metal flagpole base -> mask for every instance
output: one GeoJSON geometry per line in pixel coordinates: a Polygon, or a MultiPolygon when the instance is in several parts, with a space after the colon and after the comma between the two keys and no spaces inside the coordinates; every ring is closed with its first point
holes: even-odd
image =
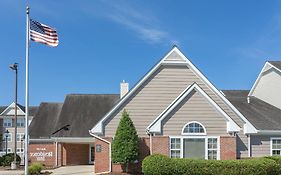
{"type": "Polygon", "coordinates": [[[11,170],[16,170],[17,169],[17,165],[16,162],[11,162],[11,170]]]}

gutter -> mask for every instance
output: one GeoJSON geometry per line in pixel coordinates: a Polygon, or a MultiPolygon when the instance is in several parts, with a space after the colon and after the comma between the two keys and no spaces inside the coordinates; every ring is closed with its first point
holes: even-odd
{"type": "Polygon", "coordinates": [[[111,143],[108,141],[98,136],[91,132],[91,130],[89,130],[89,134],[97,139],[98,139],[104,142],[109,144],[109,171],[97,173],[95,174],[106,174],[111,173],[112,169],[111,160],[112,162],[111,153],[111,143]]]}

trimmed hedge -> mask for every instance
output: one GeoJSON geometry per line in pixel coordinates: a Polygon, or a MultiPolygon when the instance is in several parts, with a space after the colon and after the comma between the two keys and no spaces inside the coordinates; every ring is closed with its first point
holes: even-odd
{"type": "Polygon", "coordinates": [[[188,159],[181,159],[169,158],[166,156],[157,154],[146,157],[143,161],[142,166],[142,170],[145,175],[170,175],[174,174],[181,175],[276,175],[281,174],[281,164],[276,163],[276,161],[268,158],[261,158],[242,160],[210,160],[188,159]]]}

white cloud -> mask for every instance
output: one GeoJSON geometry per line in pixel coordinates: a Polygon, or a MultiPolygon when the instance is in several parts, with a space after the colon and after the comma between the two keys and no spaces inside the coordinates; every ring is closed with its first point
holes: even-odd
{"type": "MultiPolygon", "coordinates": [[[[98,1],[100,2],[98,12],[91,9],[87,9],[87,13],[91,13],[97,16],[102,17],[119,24],[134,32],[139,38],[153,44],[154,43],[165,43],[174,44],[175,39],[166,31],[162,29],[160,23],[162,22],[158,18],[149,11],[147,11],[144,9],[140,9],[140,7],[134,7],[126,2],[122,1],[118,1],[118,3],[108,3],[108,1],[98,1]]],[[[179,41],[176,42],[179,44],[179,41]]]]}

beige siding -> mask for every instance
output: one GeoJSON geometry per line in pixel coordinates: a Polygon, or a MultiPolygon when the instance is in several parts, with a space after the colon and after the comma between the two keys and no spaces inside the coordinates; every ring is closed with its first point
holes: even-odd
{"type": "Polygon", "coordinates": [[[226,127],[226,122],[225,117],[216,110],[199,92],[193,91],[193,93],[186,97],[167,117],[163,123],[163,135],[181,135],[182,129],[186,123],[193,121],[200,122],[206,128],[207,135],[218,136],[227,134],[226,127]]]}
{"type": "MultiPolygon", "coordinates": [[[[139,136],[145,136],[147,126],[169,105],[187,86],[192,84],[195,82],[227,113],[240,127],[243,127],[243,123],[241,119],[223,102],[221,98],[214,93],[193,71],[186,66],[182,65],[162,65],[156,72],[137,89],[125,103],[114,113],[111,116],[105,123],[105,136],[113,136],[118,125],[122,111],[125,109],[129,112],[132,119],[138,132],[139,136]]],[[[171,59],[179,60],[176,54],[172,54],[171,56],[166,59],[173,60],[171,59]]]]}
{"type": "Polygon", "coordinates": [[[262,75],[259,82],[253,92],[253,96],[254,96],[268,103],[281,109],[281,100],[280,102],[281,93],[280,88],[281,90],[281,76],[280,72],[279,72],[272,68],[272,69],[269,70],[262,75]]]}
{"type": "Polygon", "coordinates": [[[252,157],[256,157],[269,156],[270,154],[270,138],[273,137],[281,137],[279,136],[251,136],[251,145],[252,153],[252,157]]]}

